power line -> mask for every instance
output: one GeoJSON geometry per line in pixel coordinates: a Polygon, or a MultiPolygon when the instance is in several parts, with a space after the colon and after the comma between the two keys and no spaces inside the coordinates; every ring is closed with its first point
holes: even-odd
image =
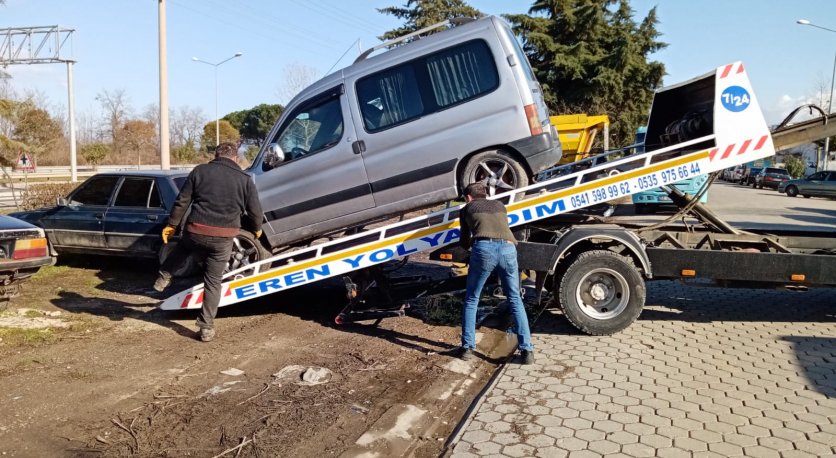
{"type": "Polygon", "coordinates": [[[309,10],[325,15],[333,19],[356,28],[358,26],[357,22],[362,22],[372,26],[370,27],[361,27],[366,31],[375,35],[379,32],[376,24],[371,24],[363,19],[353,15],[346,10],[340,9],[337,7],[326,7],[317,2],[313,2],[296,0],[290,0],[298,5],[309,10]],[[344,18],[346,16],[352,16],[359,21],[353,22],[344,18]],[[330,8],[341,11],[342,15],[336,14],[330,8]]]}
{"type": "MultiPolygon", "coordinates": [[[[226,26],[231,26],[251,34],[254,33],[271,41],[276,39],[275,35],[265,34],[260,27],[248,27],[242,26],[226,17],[222,18],[184,4],[176,0],[170,0],[171,4],[206,17],[226,26]]],[[[331,51],[337,51],[332,45],[305,37],[301,35],[290,33],[291,35],[295,35],[300,38],[304,39],[305,44],[312,44],[324,49],[331,51]]],[[[260,18],[256,18],[266,24],[270,23],[260,18]]],[[[235,11],[237,18],[240,11],[235,11]]]]}

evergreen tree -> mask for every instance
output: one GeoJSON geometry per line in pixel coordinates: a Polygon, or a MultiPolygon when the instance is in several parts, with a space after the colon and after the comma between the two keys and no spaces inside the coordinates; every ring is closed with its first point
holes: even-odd
{"type": "Polygon", "coordinates": [[[505,15],[522,42],[537,77],[542,84],[547,103],[555,114],[585,113],[594,114],[608,114],[612,120],[611,137],[615,145],[632,143],[636,128],[646,122],[654,90],[661,85],[665,70],[661,62],[648,60],[649,55],[665,47],[665,43],[658,41],[660,34],[655,27],[658,23],[655,6],[639,24],[633,20],[634,13],[628,0],[535,0],[527,15],[505,15]]]}
{"type": "Polygon", "coordinates": [[[379,8],[378,12],[394,16],[405,21],[404,26],[385,32],[379,39],[384,40],[391,40],[443,21],[458,17],[466,17],[477,18],[483,16],[480,11],[470,6],[463,0],[408,0],[403,7],[393,7],[379,8]]]}

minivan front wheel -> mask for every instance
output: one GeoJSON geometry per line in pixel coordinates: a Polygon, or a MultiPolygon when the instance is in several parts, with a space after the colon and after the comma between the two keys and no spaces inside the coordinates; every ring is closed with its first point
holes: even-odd
{"type": "Polygon", "coordinates": [[[465,167],[462,174],[462,190],[471,183],[484,182],[487,186],[489,195],[499,194],[529,185],[529,178],[523,166],[508,153],[501,151],[486,151],[477,154],[470,158],[465,167]]]}

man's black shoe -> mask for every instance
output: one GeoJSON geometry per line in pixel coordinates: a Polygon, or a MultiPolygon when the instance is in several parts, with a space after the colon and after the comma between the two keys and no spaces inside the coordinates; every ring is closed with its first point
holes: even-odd
{"type": "Polygon", "coordinates": [[[521,360],[521,364],[527,365],[532,364],[535,362],[534,354],[533,350],[521,350],[520,354],[521,360]]]}
{"type": "Polygon", "coordinates": [[[169,273],[161,271],[153,286],[153,289],[158,292],[163,292],[167,287],[171,285],[172,277],[169,273]]]}
{"type": "Polygon", "coordinates": [[[470,361],[475,359],[476,357],[472,349],[467,348],[463,347],[460,347],[456,349],[450,354],[464,361],[470,361]]]}

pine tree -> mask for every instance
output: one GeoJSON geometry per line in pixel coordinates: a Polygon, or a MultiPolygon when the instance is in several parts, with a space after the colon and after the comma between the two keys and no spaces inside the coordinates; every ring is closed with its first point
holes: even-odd
{"type": "Polygon", "coordinates": [[[658,41],[660,34],[655,28],[658,21],[654,7],[639,24],[633,20],[634,13],[627,0],[536,0],[527,14],[505,15],[522,42],[537,77],[542,84],[547,103],[554,114],[585,113],[610,115],[612,139],[615,145],[632,143],[636,128],[646,121],[653,93],[661,84],[665,71],[663,63],[648,60],[649,55],[665,47],[665,43],[658,41]]]}
{"type": "Polygon", "coordinates": [[[408,0],[404,7],[389,7],[377,9],[380,13],[392,15],[405,21],[404,26],[385,32],[379,39],[384,40],[394,39],[440,22],[457,17],[466,17],[477,18],[483,15],[480,11],[470,6],[463,0],[408,0]]]}

